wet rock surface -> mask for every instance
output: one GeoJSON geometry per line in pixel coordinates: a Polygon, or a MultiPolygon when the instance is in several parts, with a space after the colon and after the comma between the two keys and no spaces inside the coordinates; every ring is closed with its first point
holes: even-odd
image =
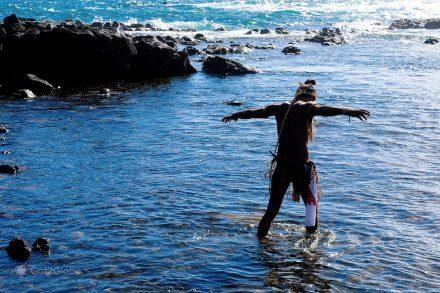
{"type": "Polygon", "coordinates": [[[292,55],[296,55],[301,54],[301,49],[297,48],[299,47],[292,46],[289,46],[285,47],[282,51],[282,53],[292,55]]]}
{"type": "Polygon", "coordinates": [[[203,42],[207,42],[207,39],[203,34],[199,33],[195,35],[194,38],[196,40],[203,42]]]}
{"type": "Polygon", "coordinates": [[[290,34],[290,31],[282,27],[278,27],[275,29],[275,33],[278,34],[290,34]]]}
{"type": "Polygon", "coordinates": [[[217,56],[208,56],[203,63],[203,71],[209,74],[226,76],[231,75],[255,74],[258,72],[255,68],[244,65],[234,60],[224,58],[217,56]]]}
{"type": "Polygon", "coordinates": [[[229,52],[234,54],[247,53],[251,52],[252,50],[252,46],[249,45],[233,44],[231,46],[230,44],[229,52]]]}
{"type": "Polygon", "coordinates": [[[89,25],[78,25],[73,22],[38,22],[34,20],[19,18],[14,15],[5,18],[0,27],[0,63],[2,67],[0,74],[0,82],[31,73],[52,84],[66,86],[74,84],[89,84],[119,80],[142,80],[160,77],[178,76],[194,73],[195,69],[191,65],[186,55],[178,52],[175,48],[161,42],[156,38],[137,40],[132,37],[104,28],[104,24],[96,22],[89,25]]]}
{"type": "Polygon", "coordinates": [[[231,101],[226,101],[225,104],[227,105],[234,106],[238,106],[242,105],[242,102],[234,100],[229,100],[231,101]]]}
{"type": "Polygon", "coordinates": [[[435,45],[435,44],[439,43],[439,40],[434,38],[429,38],[425,40],[424,43],[427,44],[435,45]]]}
{"type": "Polygon", "coordinates": [[[431,18],[433,19],[416,20],[404,19],[400,19],[393,21],[391,25],[390,24],[389,29],[393,30],[394,29],[440,29],[440,18],[431,18]]]}
{"type": "Polygon", "coordinates": [[[8,255],[12,258],[25,261],[26,260],[30,257],[31,251],[31,250],[28,245],[27,242],[20,238],[16,238],[11,241],[10,242],[6,250],[7,250],[8,255]]]}
{"type": "Polygon", "coordinates": [[[34,242],[32,246],[32,251],[35,251],[43,253],[49,253],[50,251],[50,243],[49,239],[41,237],[38,237],[34,242]]]}
{"type": "Polygon", "coordinates": [[[0,133],[5,133],[10,131],[3,125],[0,125],[0,133]]]}
{"type": "Polygon", "coordinates": [[[346,42],[343,37],[342,34],[338,28],[334,29],[328,28],[323,28],[322,30],[316,31],[311,31],[309,30],[305,33],[309,35],[311,34],[313,36],[308,36],[303,40],[310,42],[314,42],[329,46],[332,45],[344,44],[346,42]]]}
{"type": "Polygon", "coordinates": [[[21,169],[17,166],[11,165],[0,165],[0,173],[6,174],[10,174],[12,175],[17,174],[20,170],[21,169]]]}
{"type": "Polygon", "coordinates": [[[210,45],[209,45],[204,49],[203,50],[204,53],[209,54],[214,54],[212,55],[219,54],[227,54],[230,52],[229,48],[226,47],[222,45],[212,44],[210,45]]]}
{"type": "Polygon", "coordinates": [[[202,52],[196,48],[192,46],[189,46],[182,50],[182,53],[183,51],[186,55],[187,54],[190,56],[203,54],[203,52],[202,52]]]}

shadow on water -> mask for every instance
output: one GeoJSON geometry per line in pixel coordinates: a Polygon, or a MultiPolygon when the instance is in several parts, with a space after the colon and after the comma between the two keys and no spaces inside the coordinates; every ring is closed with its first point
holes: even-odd
{"type": "Polygon", "coordinates": [[[301,292],[313,290],[325,291],[332,289],[331,281],[322,277],[322,270],[327,269],[323,263],[324,254],[319,247],[331,241],[332,233],[320,231],[313,235],[299,231],[303,228],[299,225],[294,225],[295,235],[286,236],[272,235],[272,237],[261,242],[261,246],[260,255],[262,262],[269,270],[265,277],[265,286],[285,290],[292,290],[295,292],[301,292]]]}

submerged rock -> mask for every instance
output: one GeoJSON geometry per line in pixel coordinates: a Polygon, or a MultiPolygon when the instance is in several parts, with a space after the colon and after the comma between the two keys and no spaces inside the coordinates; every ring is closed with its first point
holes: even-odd
{"type": "Polygon", "coordinates": [[[282,27],[278,27],[275,29],[275,33],[278,34],[290,34],[290,31],[282,27]]]}
{"type": "Polygon", "coordinates": [[[20,168],[18,166],[6,165],[0,165],[0,173],[6,174],[10,174],[13,175],[20,171],[20,168]]]}
{"type": "MultiPolygon", "coordinates": [[[[48,81],[62,86],[84,84],[92,84],[122,80],[142,80],[160,77],[180,76],[195,72],[186,55],[178,52],[175,47],[164,45],[155,38],[139,41],[130,36],[121,34],[114,30],[108,30],[102,29],[103,25],[96,22],[91,25],[78,26],[74,23],[53,23],[25,20],[10,16],[0,26],[0,48],[0,63],[2,67],[0,74],[0,84],[4,84],[4,80],[32,73],[48,81]]],[[[132,24],[131,28],[139,28],[141,24],[132,24]]],[[[23,87],[19,89],[31,89],[36,95],[40,94],[28,87],[23,87]]]]}
{"type": "Polygon", "coordinates": [[[216,28],[215,31],[220,32],[226,31],[226,29],[222,27],[218,27],[220,28],[216,28]]]}
{"type": "Polygon", "coordinates": [[[231,101],[226,101],[225,104],[228,105],[234,106],[238,106],[242,105],[242,102],[234,100],[229,100],[231,101]]]}
{"type": "Polygon", "coordinates": [[[272,44],[267,44],[269,45],[259,45],[253,46],[253,48],[261,50],[270,50],[275,49],[278,47],[272,44]]]}
{"type": "Polygon", "coordinates": [[[322,30],[315,32],[317,31],[309,31],[311,30],[306,31],[306,34],[310,34],[315,33],[315,35],[311,37],[306,37],[304,41],[321,43],[321,44],[329,46],[329,45],[342,44],[346,43],[342,35],[342,34],[338,28],[334,29],[327,28],[323,28],[322,30]]]}
{"type": "Polygon", "coordinates": [[[439,40],[434,38],[429,38],[424,41],[425,44],[431,44],[433,45],[439,43],[439,40]]]}
{"type": "Polygon", "coordinates": [[[282,53],[287,54],[293,54],[297,55],[301,53],[301,51],[298,47],[292,46],[289,46],[285,47],[282,51],[282,53]]]}
{"type": "Polygon", "coordinates": [[[40,237],[37,239],[36,239],[32,246],[32,251],[36,251],[44,253],[49,253],[50,251],[50,243],[49,239],[48,239],[40,237]]]}
{"type": "Polygon", "coordinates": [[[227,76],[228,75],[235,75],[254,74],[258,72],[255,68],[243,65],[236,61],[224,58],[217,56],[208,56],[203,63],[203,71],[210,74],[227,76]]]}
{"type": "Polygon", "coordinates": [[[5,133],[10,131],[3,125],[0,125],[0,133],[5,133]]]}
{"type": "Polygon", "coordinates": [[[426,20],[424,28],[427,29],[440,29],[440,18],[436,18],[438,19],[430,19],[426,20]]]}
{"type": "Polygon", "coordinates": [[[30,257],[31,251],[26,241],[21,238],[16,238],[11,241],[10,242],[6,250],[7,250],[8,255],[12,258],[19,260],[26,260],[30,257]]]}
{"type": "Polygon", "coordinates": [[[12,154],[11,153],[10,151],[5,150],[1,152],[1,154],[8,155],[12,154]]]}

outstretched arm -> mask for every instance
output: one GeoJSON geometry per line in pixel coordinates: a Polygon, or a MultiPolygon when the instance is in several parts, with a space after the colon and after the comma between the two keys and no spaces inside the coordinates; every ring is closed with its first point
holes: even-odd
{"type": "Polygon", "coordinates": [[[366,120],[370,116],[370,112],[366,110],[360,109],[356,109],[342,108],[326,106],[322,106],[315,104],[313,104],[310,108],[310,114],[313,116],[329,116],[346,115],[351,117],[355,117],[361,120],[366,120]]]}
{"type": "Polygon", "coordinates": [[[238,119],[242,119],[263,118],[268,118],[268,117],[276,115],[281,105],[275,104],[274,105],[270,105],[263,108],[257,109],[250,109],[233,113],[232,115],[224,117],[221,121],[225,123],[232,121],[231,120],[237,121],[238,119]]]}

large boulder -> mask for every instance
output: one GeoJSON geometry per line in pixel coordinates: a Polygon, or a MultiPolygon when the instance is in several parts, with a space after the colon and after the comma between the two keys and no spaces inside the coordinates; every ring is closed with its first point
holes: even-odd
{"type": "MultiPolygon", "coordinates": [[[[164,39],[165,45],[156,38],[151,42],[151,46],[143,46],[146,40],[140,41],[130,36],[121,34],[114,30],[114,26],[110,24],[111,29],[102,29],[104,25],[96,23],[89,25],[78,25],[73,21],[57,23],[41,22],[9,16],[0,25],[0,63],[2,67],[0,74],[0,85],[5,80],[32,72],[39,77],[57,85],[69,85],[99,83],[120,80],[142,80],[146,78],[164,77],[194,73],[194,69],[190,64],[186,55],[178,52],[176,46],[171,46],[172,40],[164,39]],[[151,74],[143,74],[150,69],[151,74]],[[143,64],[147,67],[142,69],[143,64]],[[143,48],[147,52],[142,52],[143,48]],[[143,63],[139,64],[140,59],[143,63]]],[[[138,24],[130,27],[139,28],[138,24]]]]}
{"type": "Polygon", "coordinates": [[[328,28],[323,28],[322,30],[316,31],[310,32],[312,31],[308,31],[309,35],[311,33],[315,35],[307,37],[306,36],[305,41],[312,42],[320,43],[323,45],[328,45],[326,46],[333,45],[342,44],[346,43],[342,35],[342,34],[338,28],[334,29],[328,28]]]}
{"type": "Polygon", "coordinates": [[[139,39],[134,43],[137,53],[133,59],[132,66],[132,70],[137,77],[149,78],[173,76],[183,75],[196,72],[195,68],[190,63],[187,56],[184,52],[178,52],[166,44],[161,42],[157,38],[153,37],[151,38],[145,38],[139,39]]]}
{"type": "Polygon", "coordinates": [[[255,68],[243,65],[236,61],[224,58],[217,56],[208,56],[203,63],[203,71],[209,74],[226,76],[231,75],[235,75],[254,74],[259,72],[255,68]]]}
{"type": "Polygon", "coordinates": [[[26,260],[30,257],[31,251],[26,241],[21,238],[16,238],[9,242],[9,244],[7,248],[6,248],[8,255],[12,258],[25,261],[26,260]]]}

